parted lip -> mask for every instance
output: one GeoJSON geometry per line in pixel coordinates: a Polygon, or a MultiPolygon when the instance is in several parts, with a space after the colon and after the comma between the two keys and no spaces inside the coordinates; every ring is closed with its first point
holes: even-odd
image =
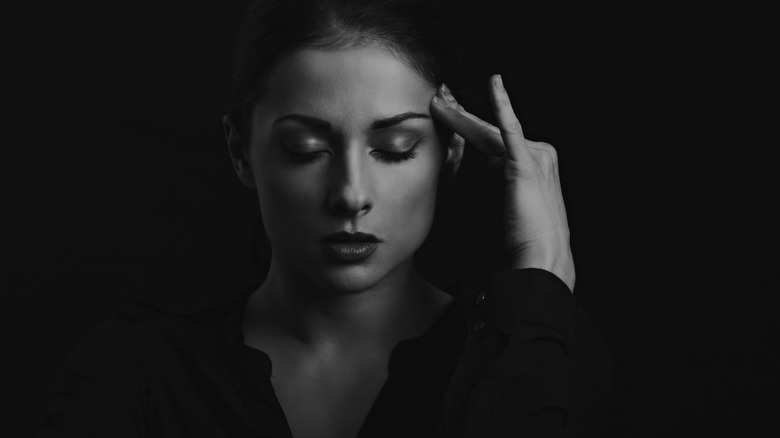
{"type": "Polygon", "coordinates": [[[359,232],[351,233],[345,231],[342,231],[328,235],[320,240],[325,243],[354,243],[377,242],[381,242],[378,238],[372,234],[359,232]]]}

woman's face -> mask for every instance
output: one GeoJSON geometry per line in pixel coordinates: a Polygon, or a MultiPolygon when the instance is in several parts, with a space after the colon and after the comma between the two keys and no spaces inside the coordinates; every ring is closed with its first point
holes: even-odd
{"type": "Polygon", "coordinates": [[[253,174],[264,225],[272,245],[273,258],[286,268],[293,268],[321,287],[337,293],[359,292],[377,284],[402,265],[409,267],[414,253],[426,239],[434,216],[439,172],[444,156],[428,107],[436,89],[388,52],[377,48],[352,48],[340,50],[302,49],[280,60],[270,74],[264,98],[252,109],[250,142],[247,157],[253,174]],[[345,262],[334,259],[320,239],[338,231],[371,233],[381,240],[376,249],[368,258],[355,262],[345,262]]]}

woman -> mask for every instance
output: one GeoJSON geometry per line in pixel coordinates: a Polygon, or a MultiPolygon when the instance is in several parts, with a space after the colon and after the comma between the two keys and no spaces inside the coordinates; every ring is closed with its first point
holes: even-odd
{"type": "Polygon", "coordinates": [[[454,68],[443,29],[420,1],[274,1],[260,0],[251,5],[239,34],[230,105],[223,120],[230,156],[240,181],[257,192],[262,221],[272,251],[266,277],[259,285],[202,311],[176,315],[142,303],[121,310],[117,318],[96,330],[69,359],[54,390],[39,436],[230,436],[309,437],[444,436],[586,436],[592,433],[606,398],[610,369],[609,352],[573,298],[575,272],[553,146],[525,139],[499,75],[490,78],[488,89],[498,126],[484,122],[460,107],[447,86],[454,68]],[[510,268],[456,284],[450,291],[439,290],[415,271],[414,254],[426,239],[433,220],[437,190],[456,176],[465,141],[502,162],[506,186],[504,218],[510,268]]]}

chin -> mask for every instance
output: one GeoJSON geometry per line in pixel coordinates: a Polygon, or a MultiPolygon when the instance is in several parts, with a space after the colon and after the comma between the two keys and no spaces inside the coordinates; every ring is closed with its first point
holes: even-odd
{"type": "Polygon", "coordinates": [[[370,263],[364,264],[333,264],[321,265],[321,267],[316,273],[312,272],[310,278],[321,287],[337,295],[360,293],[374,286],[381,281],[387,273],[379,268],[376,264],[370,263]]]}
{"type": "Polygon", "coordinates": [[[389,249],[380,247],[378,251],[374,252],[370,257],[362,261],[350,263],[339,262],[329,258],[318,248],[311,252],[309,248],[297,254],[305,253],[307,256],[296,259],[288,258],[291,263],[287,266],[294,267],[289,273],[293,275],[300,275],[306,277],[310,282],[334,295],[344,295],[360,293],[377,285],[404,264],[405,257],[399,262],[397,257],[390,256],[389,252],[383,252],[389,249]]]}

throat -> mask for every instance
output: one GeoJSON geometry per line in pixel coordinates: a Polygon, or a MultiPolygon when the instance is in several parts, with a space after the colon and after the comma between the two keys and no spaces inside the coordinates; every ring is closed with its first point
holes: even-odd
{"type": "MultiPolygon", "coordinates": [[[[425,292],[425,299],[410,305],[395,320],[383,314],[385,330],[377,330],[362,338],[342,338],[342,342],[324,343],[306,343],[291,330],[295,325],[285,325],[278,312],[262,312],[263,306],[254,308],[251,314],[249,307],[242,323],[245,345],[267,353],[271,361],[271,384],[292,433],[297,438],[354,438],[359,432],[387,380],[390,355],[398,342],[424,334],[440,317],[454,299],[449,295],[432,287],[425,292]],[[362,343],[356,343],[353,339],[360,339],[362,343]]],[[[312,324],[308,329],[314,329],[318,325],[312,324]]]]}
{"type": "Polygon", "coordinates": [[[348,295],[332,297],[327,300],[308,299],[289,292],[281,293],[266,282],[248,298],[243,325],[246,330],[261,331],[268,335],[287,339],[313,351],[323,358],[333,355],[344,357],[363,355],[367,352],[389,350],[402,340],[421,335],[434,323],[453,300],[451,296],[422,280],[413,288],[396,289],[393,294],[380,290],[374,290],[348,295]]]}

